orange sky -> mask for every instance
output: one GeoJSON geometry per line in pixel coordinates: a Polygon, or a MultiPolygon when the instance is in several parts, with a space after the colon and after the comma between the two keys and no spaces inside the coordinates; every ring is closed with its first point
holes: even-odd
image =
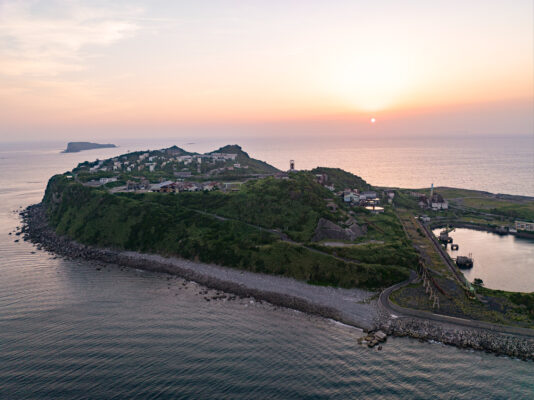
{"type": "Polygon", "coordinates": [[[527,134],[533,132],[534,69],[532,1],[423,1],[362,1],[214,1],[198,5],[175,1],[95,2],[90,6],[74,1],[0,2],[0,140],[41,138],[44,132],[53,132],[58,137],[72,137],[72,131],[86,132],[89,127],[100,137],[115,133],[141,136],[148,132],[197,125],[242,125],[286,123],[286,128],[301,123],[300,132],[317,124],[343,132],[393,134],[447,134],[447,129],[478,134],[527,134]],[[372,115],[378,118],[371,131],[368,123],[372,115]]]}

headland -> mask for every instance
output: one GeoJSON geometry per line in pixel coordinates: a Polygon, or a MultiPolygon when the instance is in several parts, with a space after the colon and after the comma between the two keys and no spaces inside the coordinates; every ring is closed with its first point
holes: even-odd
{"type": "MultiPolygon", "coordinates": [[[[51,251],[70,257],[79,257],[150,270],[176,274],[212,288],[253,296],[273,303],[330,318],[371,331],[381,330],[388,334],[405,335],[529,359],[534,357],[534,338],[531,294],[502,293],[468,283],[429,230],[430,223],[462,221],[465,217],[482,227],[484,223],[514,226],[515,216],[505,215],[499,208],[483,209],[455,207],[454,197],[445,194],[448,188],[438,188],[432,193],[396,188],[376,188],[354,175],[338,169],[318,168],[311,171],[297,171],[292,163],[289,171],[280,171],[262,161],[253,159],[238,146],[233,145],[205,154],[190,153],[176,147],[154,151],[132,153],[106,160],[81,164],[68,173],[51,178],[41,205],[29,208],[24,214],[26,238],[51,251]],[[493,307],[496,301],[501,305],[500,310],[493,307]]],[[[534,203],[531,198],[514,198],[500,199],[500,206],[527,219],[534,203]]],[[[457,196],[463,189],[454,189],[457,196]]]]}

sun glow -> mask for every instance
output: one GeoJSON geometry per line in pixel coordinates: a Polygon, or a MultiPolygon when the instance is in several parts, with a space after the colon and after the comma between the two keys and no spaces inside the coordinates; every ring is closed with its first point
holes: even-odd
{"type": "Polygon", "coordinates": [[[416,76],[421,76],[423,71],[419,71],[413,57],[407,56],[401,52],[385,48],[381,51],[369,49],[356,55],[345,52],[345,57],[338,57],[328,68],[331,79],[328,83],[331,93],[350,108],[362,111],[380,111],[397,105],[403,101],[405,94],[413,89],[416,76]]]}

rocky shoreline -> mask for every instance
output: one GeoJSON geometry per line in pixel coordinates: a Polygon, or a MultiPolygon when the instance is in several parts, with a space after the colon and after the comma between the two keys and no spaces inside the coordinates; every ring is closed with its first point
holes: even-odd
{"type": "Polygon", "coordinates": [[[525,360],[534,360],[534,337],[530,338],[480,329],[460,327],[455,325],[438,323],[433,321],[407,317],[390,320],[381,325],[381,329],[391,335],[401,337],[409,337],[425,341],[432,341],[467,349],[472,349],[525,360]]]}
{"type": "Polygon", "coordinates": [[[165,257],[145,255],[140,258],[138,253],[96,248],[77,243],[65,237],[58,236],[48,224],[42,205],[32,205],[20,213],[24,223],[21,233],[25,239],[35,244],[38,249],[44,249],[65,257],[92,260],[151,271],[169,273],[193,281],[210,288],[232,293],[239,296],[247,296],[266,301],[274,305],[290,308],[336,320],[346,324],[361,328],[368,332],[382,331],[389,335],[410,337],[425,341],[435,341],[463,348],[470,348],[526,360],[534,360],[534,335],[530,337],[505,334],[483,329],[460,327],[456,325],[410,317],[394,317],[387,311],[378,307],[376,300],[370,300],[372,292],[360,294],[356,292],[354,301],[361,295],[360,305],[350,303],[354,308],[349,312],[343,309],[344,304],[329,301],[334,290],[344,290],[323,288],[319,290],[331,290],[323,298],[312,301],[309,297],[293,295],[289,292],[271,287],[267,289],[252,285],[248,285],[230,278],[226,279],[224,274],[215,275],[201,269],[183,267],[174,263],[170,263],[165,257]]]}
{"type": "Polygon", "coordinates": [[[32,205],[20,213],[23,220],[22,234],[24,239],[34,243],[39,250],[43,249],[67,258],[89,260],[156,272],[172,274],[209,288],[231,293],[241,297],[253,297],[259,300],[263,300],[277,306],[285,307],[331,319],[369,331],[377,328],[378,306],[367,304],[366,299],[372,297],[375,293],[357,289],[352,290],[313,286],[287,278],[257,274],[245,271],[199,263],[186,260],[119,250],[106,249],[83,245],[63,236],[59,236],[48,224],[44,210],[41,205],[32,205]],[[343,304],[354,307],[343,313],[343,304]],[[250,275],[254,275],[254,280],[246,279],[250,275]],[[314,295],[319,298],[313,302],[314,295]],[[310,290],[305,291],[303,287],[310,290]]]}

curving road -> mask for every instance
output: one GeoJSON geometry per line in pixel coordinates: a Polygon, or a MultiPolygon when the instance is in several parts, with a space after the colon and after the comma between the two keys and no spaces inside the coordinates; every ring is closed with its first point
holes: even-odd
{"type": "Polygon", "coordinates": [[[414,282],[418,279],[416,274],[413,270],[410,279],[387,288],[380,293],[378,305],[391,316],[403,318],[415,318],[434,321],[442,323],[457,325],[457,326],[489,330],[494,332],[503,333],[529,337],[534,337],[534,330],[532,329],[508,326],[481,321],[461,318],[432,313],[420,310],[405,308],[392,303],[389,298],[392,292],[414,282]]]}

